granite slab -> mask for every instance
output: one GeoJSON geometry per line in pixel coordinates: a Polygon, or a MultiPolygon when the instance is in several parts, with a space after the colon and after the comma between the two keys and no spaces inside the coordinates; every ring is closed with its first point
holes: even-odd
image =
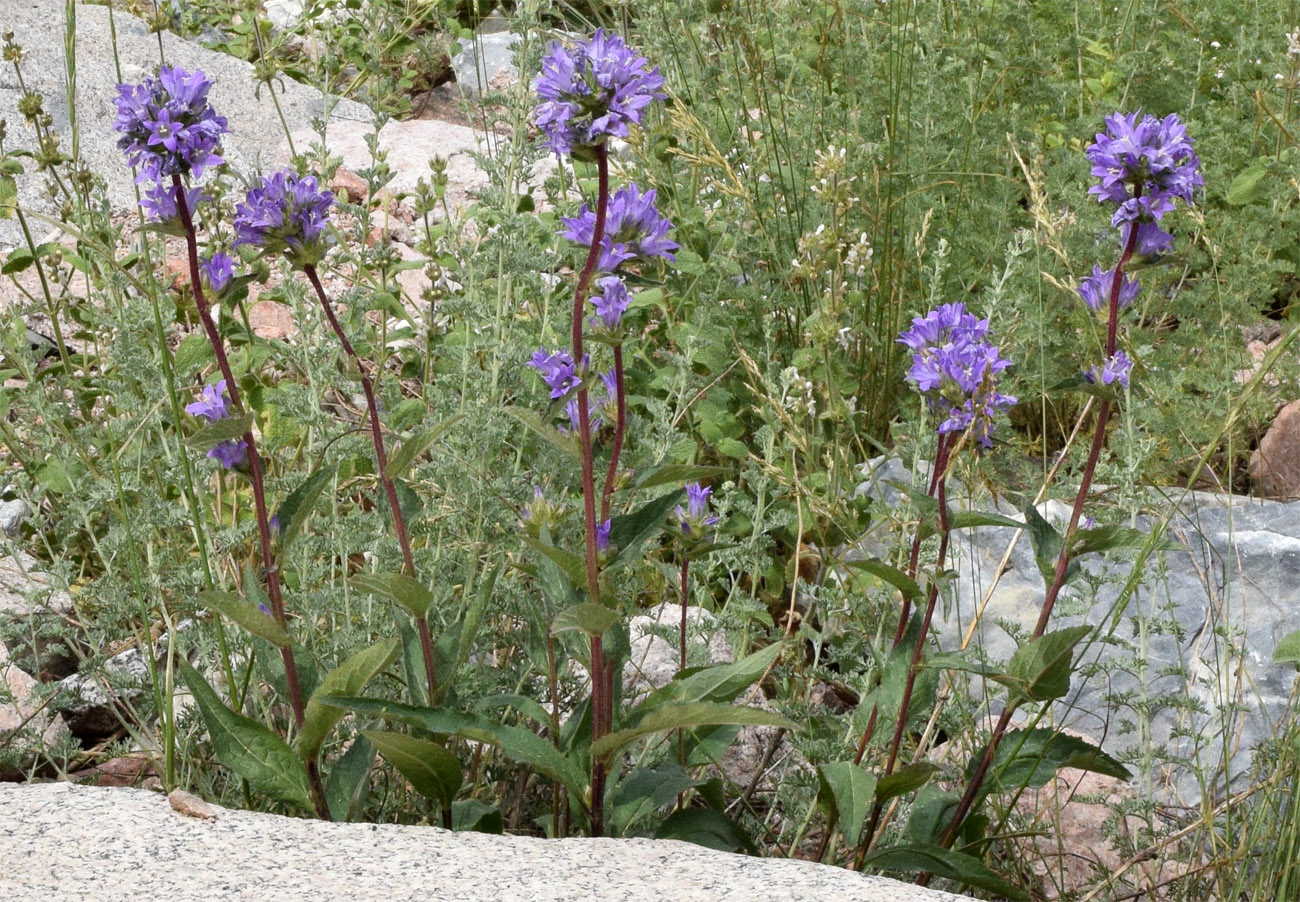
{"type": "Polygon", "coordinates": [[[144,790],[54,784],[0,784],[0,899],[10,902],[153,900],[258,900],[330,902],[419,900],[423,902],[562,902],[757,900],[824,902],[942,902],[962,897],[804,861],[754,858],[718,852],[682,842],[639,839],[548,839],[449,832],[435,827],[331,823],[226,809],[191,798],[172,806],[166,796],[144,790]]]}

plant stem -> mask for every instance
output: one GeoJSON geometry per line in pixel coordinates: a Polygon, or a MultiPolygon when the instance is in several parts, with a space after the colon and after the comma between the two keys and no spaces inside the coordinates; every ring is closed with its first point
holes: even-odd
{"type": "Polygon", "coordinates": [[[621,343],[615,345],[613,349],[616,402],[616,423],[610,458],[601,498],[601,523],[608,521],[610,514],[610,505],[618,473],[618,468],[625,437],[626,425],[626,401],[622,347],[621,343]]]}
{"type": "MultiPolygon", "coordinates": [[[[596,538],[597,525],[593,451],[588,393],[584,368],[583,316],[587,291],[598,261],[603,240],[609,196],[609,173],[606,147],[602,144],[594,147],[598,172],[598,191],[592,240],[585,265],[580,274],[575,291],[572,317],[571,340],[574,363],[582,377],[577,394],[578,417],[585,524],[585,555],[589,598],[592,604],[600,604],[599,577],[596,538]]],[[[612,681],[607,680],[601,637],[594,635],[591,639],[592,719],[592,743],[600,739],[608,728],[612,713],[612,681]]],[[[605,782],[604,764],[592,756],[591,836],[603,835],[603,801],[605,782]]]]}
{"type": "MultiPolygon", "coordinates": [[[[403,572],[408,576],[415,577],[415,568],[409,533],[392,478],[387,472],[388,460],[373,384],[354,348],[346,336],[320,280],[316,267],[310,263],[303,265],[303,270],[316,293],[328,321],[338,340],[357,369],[366,400],[372,441],[380,480],[386,496],[393,520],[395,532],[403,559],[403,572]]],[[[418,616],[416,622],[426,673],[428,700],[432,705],[437,686],[434,652],[427,616],[418,616]]]]}
{"type": "MultiPolygon", "coordinates": [[[[237,414],[242,415],[244,411],[237,384],[220,335],[204,296],[198,259],[197,235],[180,175],[173,174],[173,188],[177,208],[185,233],[191,284],[199,316],[226,384],[231,404],[237,414]]],[[[250,482],[252,486],[259,532],[262,570],[274,618],[283,630],[288,627],[278,574],[278,568],[272,549],[270,521],[265,496],[264,474],[251,427],[242,437],[246,444],[250,482]]],[[[304,705],[292,646],[280,648],[295,724],[300,730],[304,721],[304,705]]],[[[324,803],[324,788],[318,772],[309,768],[309,781],[316,814],[320,819],[330,820],[329,810],[324,803]]]]}
{"type": "MultiPolygon", "coordinates": [[[[1045,632],[1059,594],[1063,586],[1070,559],[1070,540],[1080,520],[1105,440],[1105,435],[1111,409],[1111,401],[1105,400],[1099,405],[1097,423],[1093,440],[1068,523],[1064,533],[1051,584],[1047,589],[1042,607],[1030,641],[1040,638],[1045,632]]],[[[1015,705],[1010,699],[996,724],[979,763],[941,839],[941,845],[947,847],[954,841],[962,823],[976,799],[1015,710],[1015,705]]],[[[1106,351],[1107,360],[1116,353],[1119,304],[1125,266],[1132,256],[1136,246],[1139,224],[1132,222],[1118,263],[1115,268],[1109,294],[1106,351]]],[[[1134,188],[1134,198],[1140,197],[1142,189],[1139,182],[1134,188]]]]}

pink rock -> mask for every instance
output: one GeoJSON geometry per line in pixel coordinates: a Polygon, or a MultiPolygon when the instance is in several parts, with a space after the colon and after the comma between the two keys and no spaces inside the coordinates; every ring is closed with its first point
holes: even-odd
{"type": "Polygon", "coordinates": [[[1252,454],[1249,467],[1250,480],[1254,492],[1259,495],[1288,499],[1300,498],[1300,399],[1284,406],[1265,434],[1258,447],[1252,454]]]}
{"type": "Polygon", "coordinates": [[[283,304],[271,301],[262,301],[253,305],[249,312],[249,323],[254,333],[262,338],[270,340],[283,340],[297,336],[298,332],[292,309],[283,304]]]}
{"type": "Polygon", "coordinates": [[[4,687],[4,696],[9,701],[0,701],[0,738],[7,738],[15,732],[27,728],[38,734],[46,728],[47,724],[45,719],[32,703],[32,693],[37,684],[35,679],[10,662],[8,649],[0,642],[0,682],[4,687]]]}

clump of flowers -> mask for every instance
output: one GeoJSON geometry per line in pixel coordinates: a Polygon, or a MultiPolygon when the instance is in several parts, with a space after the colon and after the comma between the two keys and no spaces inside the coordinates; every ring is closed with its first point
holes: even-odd
{"type": "MultiPolygon", "coordinates": [[[[232,416],[227,396],[227,381],[223,379],[214,384],[206,385],[201,391],[196,401],[186,406],[185,411],[194,416],[200,417],[212,424],[232,416]]],[[[231,439],[220,443],[208,451],[207,456],[216,460],[226,469],[243,466],[247,463],[247,443],[242,439],[231,439]]]]}
{"type": "Polygon", "coordinates": [[[940,306],[925,316],[914,318],[912,327],[901,334],[898,341],[913,350],[913,362],[908,376],[943,420],[937,430],[941,434],[970,430],[975,439],[987,448],[992,446],[992,421],[997,412],[1014,404],[1017,398],[997,392],[997,375],[1011,365],[1011,361],[1001,357],[999,349],[988,340],[988,320],[976,318],[959,302],[940,306]]]}
{"type": "Polygon", "coordinates": [[[534,110],[534,119],[552,151],[566,155],[604,143],[609,137],[627,137],[629,124],[639,124],[644,107],[664,96],[659,68],[648,69],[648,61],[626,46],[621,37],[597,30],[591,39],[568,46],[554,42],[543,57],[541,71],[534,88],[544,101],[534,110]]]}
{"type": "MultiPolygon", "coordinates": [[[[1095,312],[1105,312],[1109,306],[1109,296],[1115,277],[1115,269],[1104,270],[1098,265],[1094,265],[1092,275],[1084,279],[1077,290],[1089,308],[1095,312]]],[[[1121,281],[1118,302],[1120,309],[1128,307],[1136,297],[1141,287],[1140,282],[1134,277],[1124,276],[1121,281]]]]}
{"type": "MultiPolygon", "coordinates": [[[[578,385],[582,377],[572,355],[569,351],[561,349],[549,353],[544,349],[537,349],[527,365],[536,369],[551,392],[550,396],[552,400],[562,398],[578,385]]],[[[586,369],[587,359],[582,362],[586,369]]]]}
{"type": "Polygon", "coordinates": [[[162,65],[158,74],[137,85],[118,84],[116,131],[123,136],[117,141],[131,165],[139,168],[137,183],[170,180],[172,176],[199,178],[207,168],[221,164],[223,159],[218,152],[222,135],[228,131],[227,120],[214,112],[206,97],[213,83],[200,71],[190,73],[177,67],[162,65]]]}
{"type": "Polygon", "coordinates": [[[1138,253],[1149,255],[1167,252],[1172,246],[1172,237],[1157,224],[1173,207],[1173,199],[1180,198],[1190,204],[1196,190],[1204,184],[1199,161],[1179,117],[1174,113],[1161,120],[1140,111],[1126,115],[1116,113],[1106,118],[1107,132],[1097,134],[1086,152],[1092,164],[1092,173],[1100,181],[1088,190],[1102,202],[1111,202],[1117,206],[1111,224],[1121,229],[1122,241],[1128,247],[1132,227],[1137,227],[1136,248],[1138,253]]]}
{"type": "Polygon", "coordinates": [[[1091,383],[1099,383],[1107,386],[1117,383],[1127,389],[1129,385],[1129,373],[1133,364],[1123,350],[1117,350],[1105,363],[1094,367],[1085,373],[1085,379],[1091,383]]]}
{"type": "Polygon", "coordinates": [[[320,188],[315,176],[300,176],[290,170],[282,170],[262,179],[247,193],[245,201],[237,205],[235,219],[236,246],[251,245],[272,253],[283,253],[292,264],[299,267],[320,263],[333,241],[327,230],[330,211],[334,201],[334,193],[320,188]]]}
{"type": "MultiPolygon", "coordinates": [[[[623,264],[636,261],[646,262],[659,258],[674,260],[679,245],[667,237],[673,225],[669,220],[660,215],[656,206],[657,192],[651,189],[642,193],[636,183],[630,183],[612,195],[608,206],[597,271],[610,274],[623,264]]],[[[576,217],[561,219],[565,227],[564,237],[590,248],[595,232],[596,212],[584,204],[576,217]]]]}

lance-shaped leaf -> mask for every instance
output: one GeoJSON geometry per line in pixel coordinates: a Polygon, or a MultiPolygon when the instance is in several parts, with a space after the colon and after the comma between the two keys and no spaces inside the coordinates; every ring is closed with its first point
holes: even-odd
{"type": "Polygon", "coordinates": [[[1022,701],[1050,701],[1064,696],[1069,692],[1074,647],[1091,632],[1091,626],[1081,625],[1045,634],[1020,647],[1008,662],[1006,676],[993,678],[1011,687],[1012,693],[1011,701],[1017,704],[1022,701]]]}
{"type": "Polygon", "coordinates": [[[691,482],[702,482],[729,476],[731,472],[728,468],[685,464],[670,464],[657,469],[638,482],[637,488],[644,489],[667,485],[679,486],[691,482]]]}
{"type": "Polygon", "coordinates": [[[433,426],[418,430],[406,439],[388,461],[384,475],[391,479],[400,477],[424,451],[453,425],[464,417],[458,413],[433,426]]]}
{"type": "Polygon", "coordinates": [[[640,712],[647,713],[665,702],[730,702],[755,683],[772,665],[784,647],[781,642],[777,642],[734,662],[687,670],[677,675],[665,686],[653,692],[637,705],[630,717],[635,717],[640,712]]]}
{"type": "Polygon", "coordinates": [[[922,591],[916,580],[909,576],[905,572],[882,561],[875,559],[865,559],[846,562],[851,567],[871,573],[899,590],[905,599],[910,600],[921,597],[922,591]]]}
{"type": "Polygon", "coordinates": [[[567,578],[572,586],[587,586],[587,573],[584,558],[527,535],[519,537],[527,544],[540,552],[550,561],[555,564],[567,578]]]}
{"type": "Polygon", "coordinates": [[[288,648],[291,644],[291,639],[272,617],[233,593],[211,590],[206,590],[199,593],[198,599],[200,603],[215,610],[252,634],[268,641],[279,648],[288,648]]]}
{"type": "Polygon", "coordinates": [[[712,703],[665,704],[648,713],[631,728],[608,734],[591,745],[591,754],[597,758],[607,760],[628,744],[643,737],[679,729],[689,729],[702,726],[739,725],[773,726],[797,731],[800,727],[780,715],[749,707],[712,703]]]}
{"type": "Polygon", "coordinates": [[[672,762],[665,762],[656,768],[638,767],[619,781],[611,796],[611,807],[609,821],[613,835],[622,835],[638,820],[664,806],[674,803],[680,794],[704,783],[703,779],[690,776],[681,766],[672,762]]]}
{"type": "Polygon", "coordinates": [[[875,794],[876,778],[872,773],[850,761],[827,762],[819,767],[820,785],[818,802],[828,812],[832,807],[838,815],[840,827],[849,846],[853,848],[857,845],[862,828],[875,794]]]}
{"type": "Polygon", "coordinates": [[[867,855],[863,861],[863,868],[898,871],[909,873],[927,873],[983,889],[1010,900],[1026,900],[1030,897],[1017,886],[986,866],[980,859],[937,846],[915,844],[893,846],[867,855]]]}
{"type": "Polygon", "coordinates": [[[550,742],[523,728],[504,725],[478,715],[467,713],[350,696],[337,696],[328,699],[328,704],[337,706],[339,711],[346,709],[424,728],[435,734],[452,735],[492,745],[500,749],[508,758],[535,769],[560,783],[581,799],[585,793],[588,781],[581,769],[557,750],[550,742]]]}
{"type": "Polygon", "coordinates": [[[335,822],[350,822],[356,819],[365,795],[366,781],[374,762],[374,746],[363,736],[357,736],[347,752],[331,765],[325,794],[331,817],[335,822]]]}
{"type": "Polygon", "coordinates": [[[437,802],[444,808],[449,807],[460,789],[463,779],[462,769],[456,757],[439,743],[394,732],[363,730],[362,735],[371,741],[379,751],[411,784],[421,794],[437,802]]]}
{"type": "MultiPolygon", "coordinates": [[[[1122,763],[1096,746],[1080,738],[1049,729],[1011,730],[1003,736],[995,754],[992,771],[999,785],[988,790],[999,788],[1013,791],[1023,788],[1038,788],[1047,784],[1060,769],[1068,767],[1100,774],[1123,780],[1131,779],[1132,774],[1122,763]]],[[[970,759],[968,778],[973,773],[984,753],[983,748],[970,759]]]]}
{"type": "Polygon", "coordinates": [[[243,437],[251,428],[253,421],[253,413],[247,412],[210,423],[201,428],[184,441],[186,445],[193,448],[209,448],[226,441],[243,437]]]}
{"type": "Polygon", "coordinates": [[[360,691],[372,678],[386,667],[396,658],[400,645],[399,638],[389,638],[353,654],[325,677],[310,698],[304,713],[304,723],[297,739],[297,752],[304,762],[310,762],[315,760],[325,739],[344,713],[342,709],[322,702],[323,698],[335,695],[351,695],[360,691]]]}
{"type": "Polygon", "coordinates": [[[672,813],[655,832],[655,839],[676,839],[719,851],[757,855],[757,850],[752,840],[740,825],[713,808],[688,808],[672,813]]]}
{"type": "Polygon", "coordinates": [[[288,547],[301,531],[325,487],[331,483],[336,471],[336,464],[329,464],[320,467],[295,488],[283,501],[276,513],[276,518],[279,525],[282,551],[288,547]]]}
{"type": "Polygon", "coordinates": [[[306,810],[312,809],[306,768],[284,741],[264,725],[232,710],[219,698],[206,681],[183,657],[177,661],[182,678],[194,697],[209,733],[217,760],[247,780],[252,788],[267,795],[306,810]]]}
{"type": "Polygon", "coordinates": [[[684,495],[684,489],[679,489],[654,499],[632,513],[611,519],[611,542],[615,547],[615,554],[610,563],[611,568],[615,563],[634,559],[639,560],[640,547],[650,536],[658,534],[669,514],[684,495]]]}
{"type": "Polygon", "coordinates": [[[569,607],[557,614],[552,622],[551,629],[552,634],[577,631],[582,632],[593,638],[601,636],[620,619],[618,613],[611,608],[589,602],[584,602],[569,607]]]}
{"type": "Polygon", "coordinates": [[[876,801],[882,803],[896,797],[904,795],[925,785],[938,770],[937,766],[927,762],[916,762],[899,767],[892,773],[879,778],[875,786],[876,801]]]}

